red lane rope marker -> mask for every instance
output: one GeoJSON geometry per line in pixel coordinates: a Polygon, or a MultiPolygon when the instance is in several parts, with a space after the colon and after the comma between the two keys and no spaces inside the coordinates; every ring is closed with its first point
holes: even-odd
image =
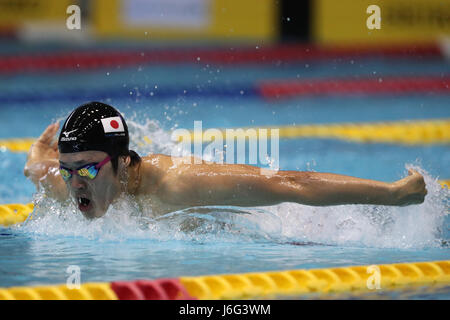
{"type": "Polygon", "coordinates": [[[191,296],[177,278],[166,278],[168,279],[147,280],[121,281],[111,282],[111,288],[117,296],[119,300],[196,300],[196,298],[191,296]]]}
{"type": "Polygon", "coordinates": [[[144,280],[136,281],[137,286],[139,287],[144,294],[145,300],[192,300],[197,299],[190,295],[178,279],[159,279],[157,280],[144,280]]]}
{"type": "Polygon", "coordinates": [[[262,96],[269,99],[274,99],[313,95],[334,94],[338,95],[355,94],[398,94],[414,92],[450,92],[450,76],[443,77],[386,77],[358,79],[337,79],[315,80],[274,81],[270,81],[264,82],[259,85],[259,90],[262,96]]]}
{"type": "Polygon", "coordinates": [[[119,300],[145,300],[145,297],[143,293],[137,285],[133,282],[123,282],[117,281],[111,283],[111,288],[115,293],[117,296],[119,300]]]}
{"type": "Polygon", "coordinates": [[[88,70],[98,68],[135,65],[145,63],[206,63],[229,64],[254,63],[292,62],[347,58],[376,57],[380,56],[387,57],[403,57],[407,56],[428,57],[443,57],[440,47],[436,44],[417,46],[363,47],[359,46],[349,47],[335,47],[329,48],[307,45],[288,45],[235,48],[209,49],[152,49],[127,51],[113,50],[73,52],[23,55],[0,55],[0,73],[34,72],[47,71],[80,70],[88,70]]]}

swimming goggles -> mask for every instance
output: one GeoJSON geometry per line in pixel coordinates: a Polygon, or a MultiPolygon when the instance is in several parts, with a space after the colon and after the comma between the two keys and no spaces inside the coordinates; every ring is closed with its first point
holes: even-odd
{"type": "Polygon", "coordinates": [[[67,182],[71,178],[73,174],[77,174],[77,175],[82,177],[86,177],[92,180],[96,177],[101,167],[107,163],[112,158],[109,156],[102,161],[98,163],[93,163],[87,164],[75,170],[73,170],[60,166],[60,173],[65,182],[67,182]]]}

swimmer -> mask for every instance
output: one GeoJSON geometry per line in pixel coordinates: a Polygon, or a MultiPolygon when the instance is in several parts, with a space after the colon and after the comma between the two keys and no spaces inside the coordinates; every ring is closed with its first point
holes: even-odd
{"type": "Polygon", "coordinates": [[[102,217],[110,206],[123,194],[129,195],[142,205],[151,208],[152,212],[157,215],[196,206],[212,206],[216,205],[250,207],[275,205],[284,202],[290,202],[314,206],[326,206],[350,204],[364,204],[402,206],[422,203],[427,193],[423,176],[411,169],[408,176],[400,180],[389,183],[329,173],[290,171],[279,171],[270,176],[260,174],[260,168],[248,165],[208,163],[204,161],[200,164],[185,164],[167,155],[153,153],[142,158],[135,152],[129,149],[129,139],[128,128],[125,120],[115,108],[101,102],[90,102],[75,109],[67,118],[56,141],[55,138],[59,130],[59,123],[50,124],[29,150],[24,173],[36,186],[38,190],[43,188],[47,196],[63,201],[72,199],[86,218],[102,217]]]}

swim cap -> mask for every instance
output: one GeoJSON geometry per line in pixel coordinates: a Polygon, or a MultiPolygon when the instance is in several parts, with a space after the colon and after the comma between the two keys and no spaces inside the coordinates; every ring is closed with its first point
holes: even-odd
{"type": "Polygon", "coordinates": [[[119,112],[111,106],[100,102],[90,102],[79,107],[70,114],[63,125],[58,141],[59,153],[69,153],[85,151],[103,151],[112,157],[128,154],[129,142],[129,137],[127,124],[119,112]]]}

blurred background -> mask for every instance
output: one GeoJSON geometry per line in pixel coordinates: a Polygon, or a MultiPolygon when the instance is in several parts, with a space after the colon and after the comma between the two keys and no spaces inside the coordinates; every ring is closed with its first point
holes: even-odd
{"type": "Polygon", "coordinates": [[[240,2],[235,0],[47,0],[0,0],[0,24],[3,37],[25,41],[51,41],[71,43],[75,41],[104,41],[135,40],[144,43],[160,41],[189,44],[200,43],[260,43],[301,42],[305,43],[349,45],[362,44],[378,45],[383,44],[429,44],[449,35],[449,2],[440,0],[389,0],[358,1],[344,0],[337,2],[330,0],[311,0],[293,1],[271,0],[249,0],[240,2]],[[68,20],[72,25],[75,20],[81,23],[71,32],[67,32],[68,20]],[[372,29],[367,23],[374,25],[374,17],[380,17],[380,28],[372,29]],[[72,17],[73,11],[72,5],[77,5],[80,15],[79,19],[72,17]],[[380,15],[372,17],[373,12],[380,15]]]}
{"type": "MultiPolygon", "coordinates": [[[[449,125],[450,112],[449,95],[450,65],[448,61],[450,26],[450,2],[437,0],[311,0],[293,1],[269,0],[0,0],[0,147],[4,151],[2,157],[10,162],[19,193],[28,199],[34,189],[23,177],[21,172],[29,146],[51,121],[64,119],[73,108],[88,101],[98,100],[111,104],[123,112],[132,130],[134,148],[142,152],[171,152],[170,131],[176,128],[193,129],[193,120],[201,120],[203,128],[280,128],[280,165],[282,169],[326,171],[382,180],[395,180],[405,175],[405,164],[418,165],[438,180],[450,178],[449,125]]],[[[5,201],[14,201],[17,191],[4,185],[5,201]]]]}

